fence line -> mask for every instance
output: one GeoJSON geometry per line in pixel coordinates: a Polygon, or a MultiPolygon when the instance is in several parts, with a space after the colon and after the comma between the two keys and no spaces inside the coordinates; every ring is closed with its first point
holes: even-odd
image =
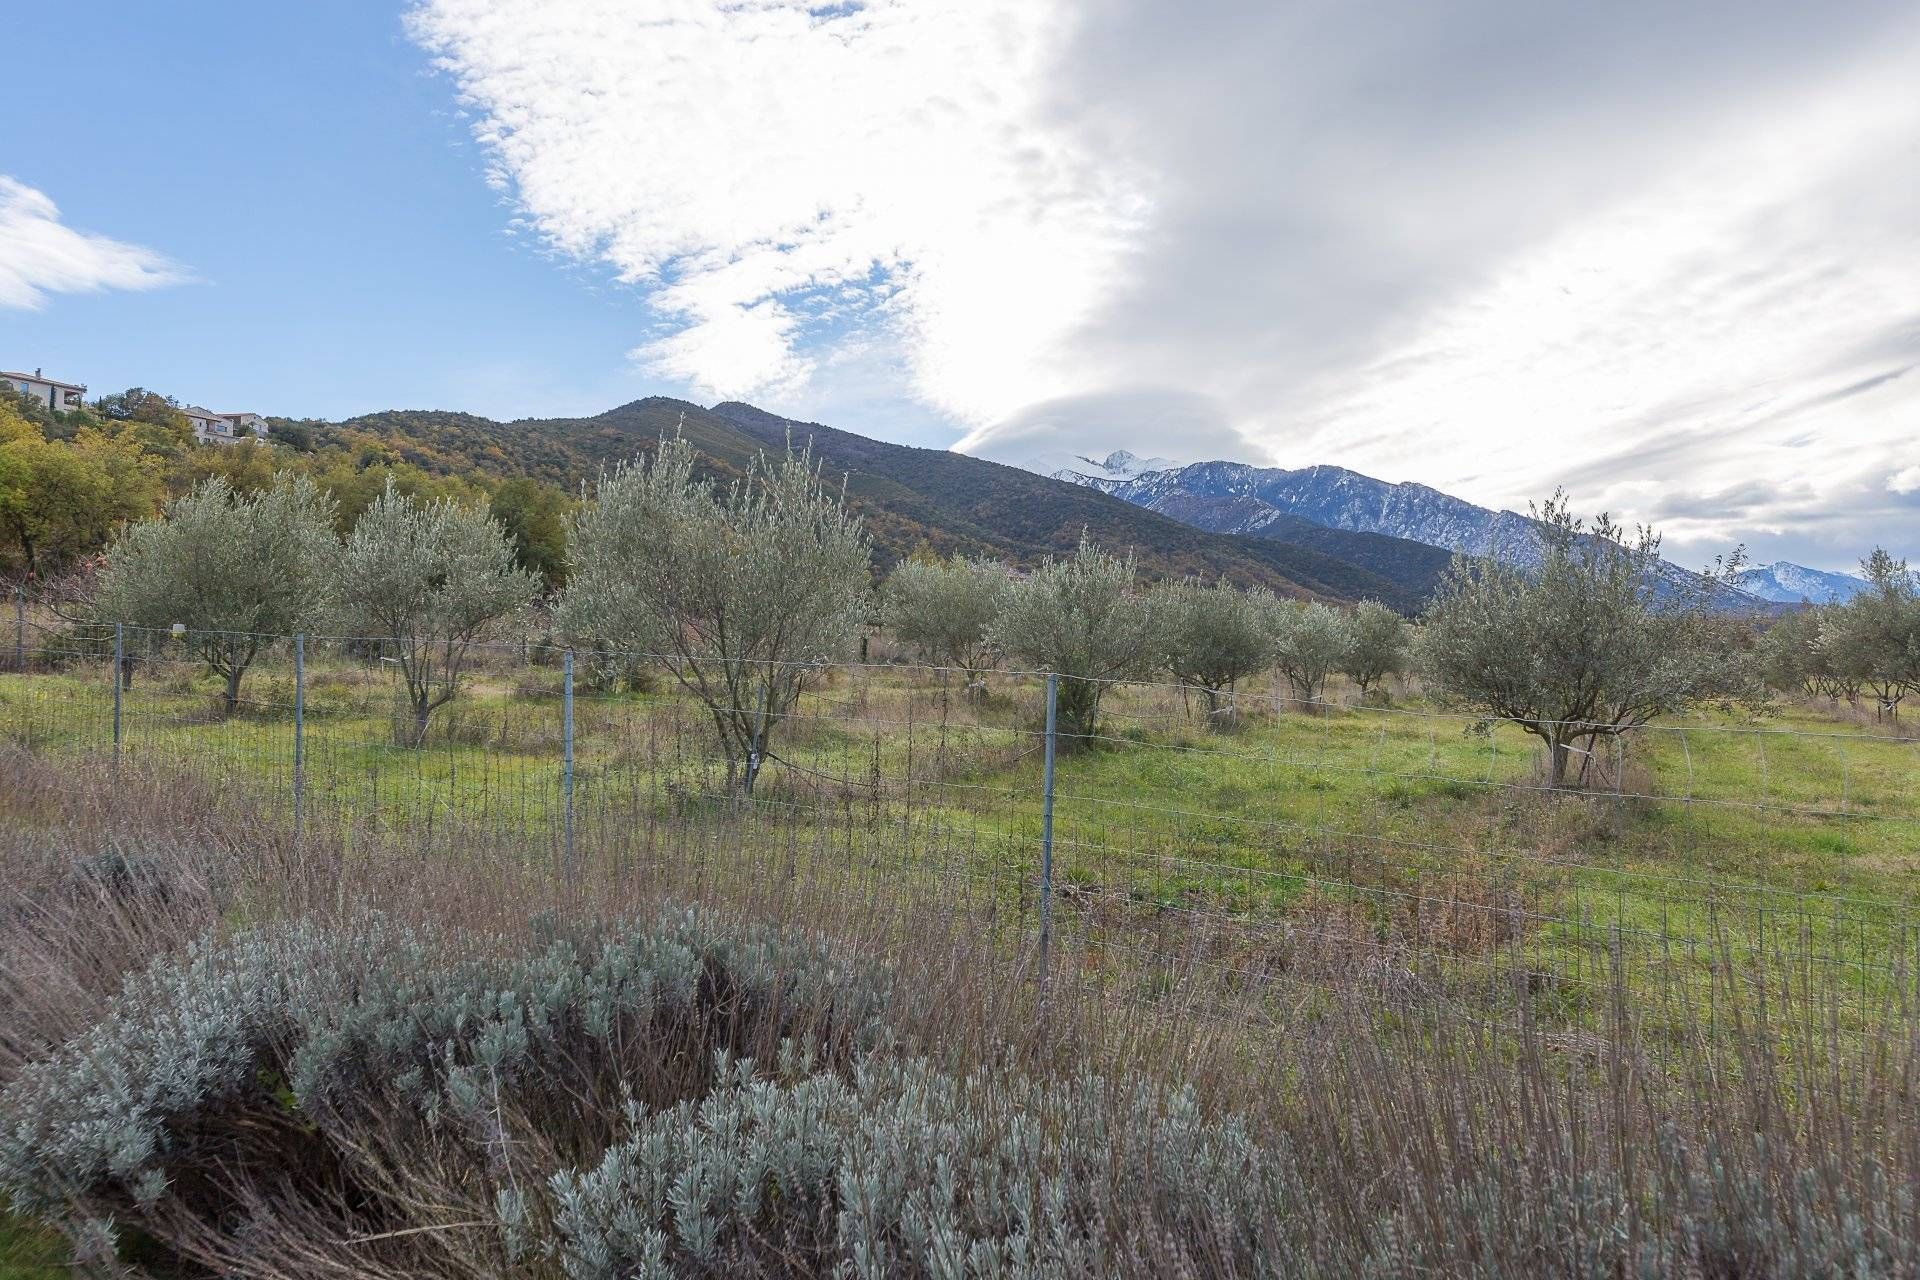
{"type": "Polygon", "coordinates": [[[1893,735],[1718,723],[1650,726],[1619,745],[1599,789],[1542,784],[1511,723],[1428,708],[1306,704],[1252,689],[1235,699],[1232,732],[1216,732],[1177,683],[1108,682],[1100,731],[1068,739],[1056,720],[1061,675],[994,671],[982,690],[953,687],[952,670],[890,662],[745,664],[805,678],[796,705],[747,708],[777,729],[751,796],[734,786],[703,707],[663,677],[652,692],[601,688],[609,673],[644,676],[655,654],[593,653],[583,683],[575,651],[548,645],[472,645],[465,656],[470,692],[440,708],[420,746],[402,743],[391,639],[265,636],[232,715],[213,707],[184,635],[116,625],[35,630],[17,593],[13,650],[19,680],[0,681],[0,735],[34,749],[193,772],[289,817],[296,844],[318,824],[384,831],[452,852],[469,833],[517,833],[571,883],[583,848],[613,849],[640,824],[682,823],[714,844],[811,840],[838,850],[850,886],[920,875],[930,890],[965,882],[1029,910],[1038,971],[1050,973],[1056,933],[1071,929],[1083,949],[1128,954],[1188,935],[1218,950],[1206,960],[1254,980],[1286,964],[1384,965],[1448,987],[1498,992],[1513,979],[1581,1007],[1616,952],[1668,995],[1711,986],[1716,932],[1732,923],[1728,954],[1762,981],[1799,967],[1857,987],[1860,1018],[1902,985],[1916,958],[1913,854],[1920,849],[1920,740],[1893,735]]]}

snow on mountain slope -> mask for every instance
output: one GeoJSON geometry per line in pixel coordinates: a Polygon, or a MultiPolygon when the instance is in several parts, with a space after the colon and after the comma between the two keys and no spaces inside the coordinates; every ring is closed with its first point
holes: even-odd
{"type": "Polygon", "coordinates": [[[1111,451],[1103,460],[1077,454],[1047,455],[1028,460],[1027,468],[1068,482],[1081,483],[1091,480],[1111,481],[1131,479],[1146,473],[1177,469],[1180,464],[1164,457],[1142,458],[1125,449],[1111,451]]]}
{"type": "MultiPolygon", "coordinates": [[[[1492,511],[1417,483],[1391,484],[1336,466],[1316,466],[1294,470],[1225,462],[1207,462],[1174,469],[1148,472],[1128,479],[1083,478],[1081,482],[1157,511],[1176,493],[1197,497],[1246,497],[1277,511],[1333,528],[1390,535],[1468,554],[1528,563],[1538,552],[1530,519],[1509,511],[1492,511]]],[[[1233,532],[1252,531],[1260,515],[1242,508],[1249,524],[1233,532]]]]}
{"type": "MultiPolygon", "coordinates": [[[[1217,532],[1258,533],[1279,516],[1294,517],[1339,530],[1387,535],[1451,551],[1526,566],[1538,564],[1539,544],[1533,520],[1516,512],[1491,510],[1417,483],[1390,483],[1339,467],[1322,465],[1298,469],[1266,468],[1232,462],[1206,462],[1144,473],[1125,479],[1066,474],[1056,477],[1085,484],[1149,509],[1217,532]]],[[[1677,590],[1697,579],[1691,571],[1664,561],[1657,575],[1665,586],[1677,590]]],[[[1733,591],[1732,607],[1758,606],[1759,600],[1733,591]]]]}
{"type": "Polygon", "coordinates": [[[1747,592],[1770,602],[1794,604],[1806,601],[1818,604],[1845,602],[1870,586],[1865,580],[1852,575],[1812,569],[1782,560],[1769,565],[1744,571],[1737,579],[1740,586],[1747,592]]]}

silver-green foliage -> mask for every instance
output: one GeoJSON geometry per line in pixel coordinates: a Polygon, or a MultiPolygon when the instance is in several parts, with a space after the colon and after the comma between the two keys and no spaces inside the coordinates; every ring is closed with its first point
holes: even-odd
{"type": "Polygon", "coordinates": [[[1287,679],[1295,701],[1317,703],[1322,697],[1327,679],[1340,665],[1350,650],[1350,633],[1347,617],[1325,604],[1288,601],[1276,613],[1275,668],[1287,679]]]}
{"type": "Polygon", "coordinates": [[[206,943],[130,978],[99,1024],[0,1090],[0,1195],[102,1251],[130,1224],[217,1274],[524,1275],[582,1280],[751,1274],[1040,1280],[1127,1275],[1509,1279],[1546,1273],[1588,1280],[1684,1275],[1877,1278],[1913,1274],[1915,1190],[1864,1152],[1805,1169],[1736,1122],[1691,1138],[1670,1124],[1623,1161],[1608,1134],[1558,1110],[1559,1085],[1514,1103],[1497,1057],[1458,1089],[1424,1060],[1395,1075],[1383,1039],[1299,1056],[1300,1120],[1275,1127],[1203,1106],[1192,1091],[1074,1073],[1044,1079],[996,1062],[959,1074],[899,1052],[885,1022],[889,980],[814,940],[670,910],[648,923],[581,932],[522,955],[362,916],[332,927],[295,922],[206,943]]]}
{"type": "Polygon", "coordinates": [[[1006,565],[997,562],[956,557],[939,561],[908,560],[896,566],[884,582],[883,599],[887,623],[901,642],[914,648],[933,664],[960,670],[971,684],[995,660],[991,634],[1013,591],[1013,578],[1006,565]]]}
{"type": "Polygon", "coordinates": [[[721,489],[697,476],[693,446],[680,437],[664,440],[650,459],[621,465],[600,477],[594,500],[574,516],[569,533],[570,582],[557,607],[563,632],[612,647],[653,651],[710,713],[728,763],[730,787],[750,794],[780,721],[791,711],[806,681],[846,653],[869,606],[871,543],[861,522],[825,487],[808,451],[757,461],[744,479],[721,489]]]}
{"type": "Polygon", "coordinates": [[[1744,693],[1748,669],[1735,652],[1735,628],[1720,607],[1720,582],[1704,576],[1683,594],[1662,598],[1658,537],[1644,528],[1633,535],[1603,515],[1590,525],[1573,515],[1563,495],[1557,494],[1535,511],[1542,549],[1538,566],[1527,571],[1504,563],[1455,559],[1426,613],[1421,652],[1423,672],[1442,694],[1488,715],[1511,721],[1547,745],[1551,782],[1561,784],[1575,744],[1627,732],[1704,699],[1744,693]]]}
{"type": "Polygon", "coordinates": [[[1167,667],[1180,682],[1202,691],[1211,725],[1232,712],[1232,696],[1239,681],[1271,667],[1279,641],[1278,624],[1280,602],[1267,589],[1242,590],[1223,579],[1210,586],[1197,579],[1190,578],[1158,588],[1154,607],[1159,616],[1167,667]]]}
{"type": "Polygon", "coordinates": [[[1861,566],[1872,587],[1843,604],[1822,611],[1813,655],[1819,666],[1857,689],[1863,685],[1873,690],[1880,712],[1895,715],[1904,697],[1920,689],[1920,580],[1905,563],[1878,547],[1861,566]]]}
{"type": "Polygon", "coordinates": [[[1769,686],[1782,692],[1850,699],[1857,697],[1862,677],[1848,663],[1822,643],[1822,634],[1830,606],[1806,605],[1775,618],[1761,635],[1756,646],[1762,677],[1769,686]]]}
{"type": "Polygon", "coordinates": [[[1354,682],[1364,697],[1378,682],[1405,671],[1409,665],[1412,635],[1410,625],[1399,613],[1376,601],[1362,601],[1347,620],[1347,645],[1340,662],[1340,670],[1354,682]]]}
{"type": "Polygon", "coordinates": [[[338,626],[355,637],[378,642],[397,663],[406,687],[410,718],[406,733],[413,746],[424,740],[432,712],[456,696],[472,644],[484,640],[493,626],[532,603],[541,588],[537,576],[518,568],[512,544],[496,520],[446,499],[423,503],[397,491],[390,482],[356,522],[344,545],[334,615],[338,626]]]}
{"type": "Polygon", "coordinates": [[[635,1116],[632,1131],[592,1166],[552,1176],[554,1241],[571,1280],[747,1272],[765,1252],[805,1259],[804,1274],[880,1277],[1087,1277],[1117,1275],[1156,1226],[1167,1262],[1200,1271],[1217,1259],[1257,1268],[1280,1236],[1271,1214],[1287,1200],[1284,1169],[1236,1117],[1208,1118],[1188,1091],[1165,1100],[1149,1089],[1118,1089],[1091,1075],[1049,1084],[989,1070],[957,1078],[921,1060],[871,1059],[847,1074],[800,1070],[791,1056],[769,1080],[747,1063],[722,1064],[715,1092],[671,1110],[635,1116]]]}
{"type": "Polygon", "coordinates": [[[770,1080],[745,1063],[721,1064],[715,1091],[700,1102],[645,1116],[595,1164],[550,1178],[552,1240],[570,1280],[758,1273],[775,1257],[805,1275],[1053,1280],[1131,1275],[1397,1278],[1457,1276],[1512,1280],[1548,1273],[1587,1280],[1698,1274],[1894,1277],[1914,1254],[1901,1232],[1913,1193],[1881,1183],[1866,1203],[1823,1192],[1822,1170],[1777,1187],[1753,1170],[1765,1143],[1738,1152],[1684,1142],[1670,1127],[1643,1162],[1657,1166],[1667,1200],[1658,1228],[1623,1229],[1637,1209],[1616,1172],[1567,1168],[1564,1153],[1490,1148],[1445,1176],[1405,1158],[1352,1201],[1326,1196],[1321,1180],[1330,1164],[1318,1153],[1258,1134],[1239,1114],[1207,1113],[1190,1090],[1160,1091],[1083,1074],[1056,1082],[985,1070],[957,1078],[918,1060],[872,1060],[846,1075],[796,1072],[790,1061],[770,1080]]]}
{"type": "Polygon", "coordinates": [[[990,636],[998,648],[1037,668],[1060,674],[1058,701],[1061,731],[1071,736],[1090,736],[1096,728],[1099,706],[1109,681],[1144,678],[1162,661],[1159,617],[1146,593],[1139,589],[1134,556],[1119,557],[1093,544],[1084,534],[1074,555],[1064,559],[1050,558],[1016,586],[990,636]]]}
{"type": "Polygon", "coordinates": [[[483,1163],[497,1155],[503,1096],[522,1112],[555,1106],[586,1134],[612,1134],[621,1123],[618,1107],[580,1116],[571,1093],[667,1076],[688,1052],[699,1059],[751,1031],[777,1045],[787,1018],[819,1013],[830,1045],[869,1046],[879,1041],[886,979],[814,940],[761,929],[731,929],[693,912],[668,910],[652,921],[559,941],[527,956],[459,947],[450,940],[367,915],[335,929],[302,922],[252,931],[135,973],[92,1031],[18,1075],[0,1096],[0,1194],[22,1209],[80,1224],[127,1214],[157,1222],[239,1211],[224,1189],[205,1185],[199,1160],[223,1159],[259,1185],[310,1195],[298,1165],[327,1165],[313,1154],[329,1145],[351,1153],[386,1133],[424,1160],[435,1134],[460,1158],[483,1163]],[[249,1144],[279,1128],[280,1142],[249,1144]]]}
{"type": "Polygon", "coordinates": [[[243,677],[263,645],[275,637],[308,631],[324,618],[334,588],[340,547],[334,535],[334,502],[309,480],[298,476],[255,494],[238,494],[222,479],[211,479],[169,503],[162,518],[129,525],[109,549],[95,604],[102,619],[161,631],[183,623],[186,645],[225,681],[224,706],[230,713],[237,703],[243,677]]]}

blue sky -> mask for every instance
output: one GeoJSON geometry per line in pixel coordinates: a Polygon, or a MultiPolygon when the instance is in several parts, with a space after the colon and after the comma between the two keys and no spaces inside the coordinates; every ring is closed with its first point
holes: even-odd
{"type": "Polygon", "coordinates": [[[391,407],[466,409],[505,417],[596,412],[642,395],[687,389],[637,368],[624,354],[653,322],[640,291],[610,283],[605,268],[560,260],[511,228],[511,205],[485,182],[485,163],[442,78],[404,32],[398,5],[357,0],[309,4],[194,3],[87,3],[14,5],[4,37],[12,47],[0,113],[0,170],[57,202],[64,225],[148,247],[176,263],[192,278],[164,289],[51,294],[38,310],[0,309],[0,362],[87,383],[94,394],[142,384],[212,408],[334,418],[391,407]]]}
{"type": "Polygon", "coordinates": [[[1809,6],[1793,0],[1466,0],[1355,6],[1344,0],[870,0],[822,7],[816,0],[348,0],[311,4],[16,4],[0,101],[0,360],[110,390],[141,383],[215,409],[336,418],[386,408],[458,408],[498,417],[590,414],[649,393],[732,399],[878,436],[1028,464],[1125,447],[1143,456],[1346,467],[1514,510],[1566,483],[1578,508],[1658,525],[1675,557],[1698,562],[1743,541],[1757,557],[1848,569],[1876,542],[1920,553],[1920,16],[1908,0],[1809,6]]]}

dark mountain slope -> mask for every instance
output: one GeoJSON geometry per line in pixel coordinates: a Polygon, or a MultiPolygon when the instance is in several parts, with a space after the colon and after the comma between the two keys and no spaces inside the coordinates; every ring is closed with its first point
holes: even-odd
{"type": "Polygon", "coordinates": [[[849,498],[870,524],[882,567],[923,546],[941,554],[989,555],[1026,565],[1073,550],[1084,528],[1098,543],[1136,551],[1144,571],[1155,578],[1194,574],[1338,600],[1375,598],[1410,612],[1426,597],[1437,569],[1422,560],[1428,548],[1296,522],[1254,537],[1203,530],[1108,494],[950,451],[899,446],[817,424],[794,422],[741,403],[710,408],[656,396],[586,418],[528,419],[504,423],[457,412],[388,411],[334,424],[301,424],[323,443],[328,433],[377,454],[439,472],[474,470],[496,475],[525,475],[574,488],[603,467],[651,450],[662,436],[680,431],[722,476],[742,473],[757,453],[810,442],[828,474],[846,475],[849,498]]]}
{"type": "MultiPolygon", "coordinates": [[[[1130,520],[1127,503],[1083,502],[1079,496],[1107,496],[1018,469],[946,450],[917,449],[881,442],[819,424],[795,422],[739,402],[717,404],[712,413],[738,425],[768,448],[781,448],[790,435],[796,444],[810,442],[829,468],[851,471],[851,491],[866,501],[953,536],[976,540],[1002,557],[1030,561],[1035,550],[1065,555],[1076,545],[1082,528],[1105,545],[1134,547],[1154,573],[1197,573],[1259,583],[1271,573],[1318,594],[1338,599],[1376,598],[1404,609],[1415,609],[1430,590],[1437,569],[1422,563],[1411,569],[1382,548],[1391,538],[1365,539],[1339,531],[1316,528],[1305,542],[1284,535],[1236,538],[1203,531],[1204,541],[1191,541],[1175,517],[1146,523],[1130,520]],[[1235,563],[1252,560],[1266,572],[1251,575],[1235,563]]],[[[1414,547],[1414,561],[1426,561],[1428,548],[1414,547]]]]}

